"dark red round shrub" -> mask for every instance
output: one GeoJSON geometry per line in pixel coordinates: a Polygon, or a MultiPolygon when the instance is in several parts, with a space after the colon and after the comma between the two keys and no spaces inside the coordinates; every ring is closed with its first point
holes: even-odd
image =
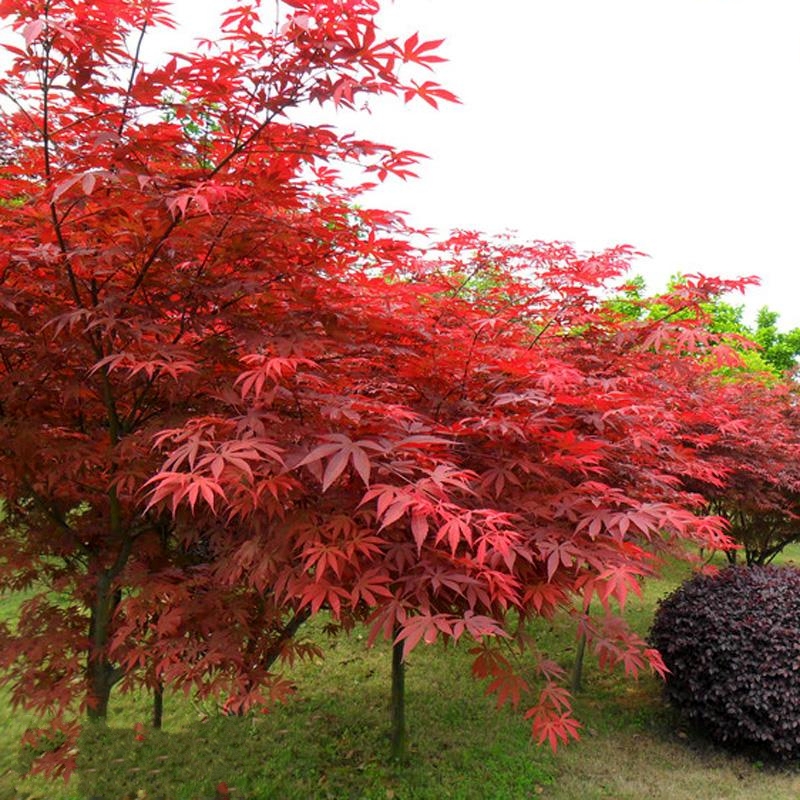
{"type": "Polygon", "coordinates": [[[669,700],[720,744],[785,759],[800,759],[800,570],[784,567],[731,567],[713,576],[698,575],[689,580],[659,604],[651,634],[651,642],[660,652],[669,670],[666,689],[669,700]]]}

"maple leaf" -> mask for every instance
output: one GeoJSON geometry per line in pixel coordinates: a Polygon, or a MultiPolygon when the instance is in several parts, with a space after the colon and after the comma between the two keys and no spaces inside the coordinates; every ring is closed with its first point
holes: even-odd
{"type": "Polygon", "coordinates": [[[418,33],[413,33],[404,43],[401,52],[404,61],[420,64],[429,68],[430,64],[443,62],[445,59],[431,52],[438,49],[443,43],[444,39],[433,40],[425,42],[421,42],[418,33]]]}
{"type": "Polygon", "coordinates": [[[396,643],[403,643],[403,659],[422,641],[429,645],[434,643],[440,634],[451,635],[453,628],[452,620],[448,615],[442,614],[433,615],[421,614],[407,618],[395,640],[396,643]]]}
{"type": "Polygon", "coordinates": [[[361,440],[354,442],[347,436],[343,434],[330,434],[325,437],[327,443],[316,447],[296,464],[297,468],[327,459],[322,479],[322,487],[323,493],[340,477],[349,463],[367,487],[370,485],[371,461],[367,451],[382,452],[384,448],[378,443],[367,440],[361,440]]]}
{"type": "Polygon", "coordinates": [[[560,714],[550,712],[544,713],[540,707],[533,707],[526,712],[525,717],[533,719],[532,726],[532,734],[538,744],[548,743],[552,751],[556,753],[560,744],[565,744],[572,740],[579,740],[580,724],[567,712],[560,714]]]}
{"type": "Polygon", "coordinates": [[[494,679],[486,688],[485,694],[496,694],[496,704],[498,709],[503,707],[508,702],[514,709],[519,705],[522,695],[529,690],[529,685],[521,676],[513,673],[503,673],[494,679]]]}

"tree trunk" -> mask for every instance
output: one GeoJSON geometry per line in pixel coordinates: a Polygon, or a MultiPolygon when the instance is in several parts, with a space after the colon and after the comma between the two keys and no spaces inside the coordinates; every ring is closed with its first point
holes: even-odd
{"type": "Polygon", "coordinates": [[[163,714],[163,702],[164,690],[162,681],[157,681],[153,691],[152,728],[159,730],[162,728],[163,714]]]}
{"type": "Polygon", "coordinates": [[[400,631],[399,625],[393,630],[394,640],[392,651],[391,716],[391,759],[400,763],[406,759],[405,697],[405,666],[403,660],[403,642],[397,642],[396,638],[400,631]]]}
{"type": "MultiPolygon", "coordinates": [[[[290,620],[280,632],[271,647],[264,656],[262,662],[263,668],[268,671],[280,657],[284,646],[294,637],[299,629],[311,615],[310,610],[306,608],[295,612],[290,620]]],[[[259,641],[253,636],[247,643],[245,650],[245,656],[248,661],[254,656],[259,641]]],[[[245,712],[240,710],[232,713],[236,716],[244,716],[245,712]]],[[[244,686],[248,689],[252,687],[248,680],[244,686]]]]}
{"type": "Polygon", "coordinates": [[[89,665],[89,687],[87,709],[87,718],[93,721],[105,721],[107,715],[111,689],[113,685],[109,677],[108,664],[101,661],[95,661],[89,665]]]}
{"type": "Polygon", "coordinates": [[[586,643],[586,635],[585,633],[580,636],[578,644],[572,672],[570,687],[572,693],[579,693],[582,689],[582,680],[586,643]]]}
{"type": "Polygon", "coordinates": [[[118,593],[112,589],[110,576],[104,571],[98,577],[96,583],[96,595],[91,608],[89,631],[89,652],[87,658],[87,717],[91,720],[102,721],[106,719],[111,690],[120,677],[117,671],[108,659],[107,649],[110,636],[110,624],[114,610],[119,601],[118,593]]]}
{"type": "MultiPolygon", "coordinates": [[[[582,689],[583,668],[584,664],[587,639],[585,632],[579,638],[571,677],[570,690],[574,693],[579,693],[582,689]]],[[[590,609],[590,605],[587,605],[584,613],[588,616],[590,609]]]]}

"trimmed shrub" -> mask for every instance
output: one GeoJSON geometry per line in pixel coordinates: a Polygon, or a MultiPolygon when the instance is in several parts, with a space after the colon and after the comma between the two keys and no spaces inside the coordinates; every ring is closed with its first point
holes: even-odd
{"type": "Polygon", "coordinates": [[[800,758],[800,570],[783,567],[730,567],[713,576],[696,575],[659,604],[651,634],[651,643],[660,651],[669,671],[665,692],[672,703],[716,741],[727,746],[785,760],[800,758]]]}

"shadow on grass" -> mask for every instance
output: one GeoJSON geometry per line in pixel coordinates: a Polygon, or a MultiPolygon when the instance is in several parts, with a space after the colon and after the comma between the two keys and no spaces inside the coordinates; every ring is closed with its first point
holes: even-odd
{"type": "Polygon", "coordinates": [[[322,798],[380,800],[432,800],[441,798],[514,800],[535,796],[537,788],[550,782],[550,757],[531,746],[527,726],[516,717],[489,709],[481,697],[460,702],[450,694],[438,693],[434,684],[424,691],[416,690],[408,706],[410,755],[408,764],[399,768],[389,763],[388,708],[386,694],[373,686],[332,690],[327,697],[296,701],[266,716],[242,718],[214,716],[186,731],[172,732],[145,731],[140,742],[132,729],[90,727],[83,735],[77,778],[79,798],[115,800],[136,796],[153,800],[202,800],[215,798],[215,787],[223,781],[229,788],[231,800],[303,799],[322,798]]]}

